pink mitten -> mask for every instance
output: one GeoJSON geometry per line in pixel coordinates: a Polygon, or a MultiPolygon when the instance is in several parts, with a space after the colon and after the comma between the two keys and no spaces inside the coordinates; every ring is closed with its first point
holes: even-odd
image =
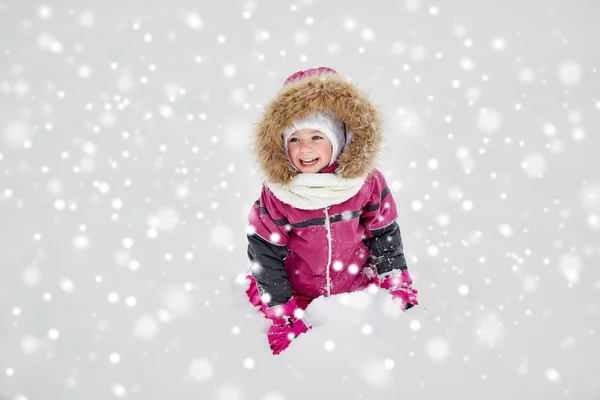
{"type": "Polygon", "coordinates": [[[301,334],[307,332],[309,328],[304,323],[302,320],[290,321],[290,324],[281,326],[277,325],[272,325],[269,329],[267,333],[268,338],[271,349],[274,355],[277,355],[287,348],[294,339],[301,334]]]}
{"type": "Polygon", "coordinates": [[[400,275],[390,276],[381,282],[381,288],[388,289],[392,295],[393,299],[400,299],[401,301],[403,311],[413,307],[418,304],[417,296],[418,290],[412,288],[412,280],[407,270],[403,270],[400,275]]]}
{"type": "Polygon", "coordinates": [[[303,321],[295,317],[294,314],[298,308],[294,299],[293,299],[284,304],[266,308],[265,313],[267,317],[272,321],[272,326],[270,326],[267,335],[271,349],[275,356],[287,348],[292,341],[294,339],[301,334],[307,332],[309,328],[305,325],[303,321]]]}

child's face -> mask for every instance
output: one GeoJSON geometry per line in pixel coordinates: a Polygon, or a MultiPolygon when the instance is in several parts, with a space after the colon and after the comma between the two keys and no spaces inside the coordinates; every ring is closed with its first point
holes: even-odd
{"type": "Polygon", "coordinates": [[[296,168],[302,173],[317,173],[330,165],[332,154],[332,144],[326,135],[319,131],[314,129],[302,129],[294,132],[288,139],[288,154],[291,161],[296,168]]]}

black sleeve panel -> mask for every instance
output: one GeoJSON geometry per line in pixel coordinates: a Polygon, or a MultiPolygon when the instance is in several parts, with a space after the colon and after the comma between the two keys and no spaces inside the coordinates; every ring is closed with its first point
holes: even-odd
{"type": "Polygon", "coordinates": [[[292,292],[284,264],[284,260],[288,252],[286,247],[275,245],[267,241],[257,234],[248,235],[248,256],[251,261],[261,266],[258,268],[252,268],[252,274],[257,281],[257,285],[261,294],[268,293],[271,297],[271,301],[267,304],[269,307],[286,303],[292,296],[292,292]]]}
{"type": "Polygon", "coordinates": [[[370,248],[375,258],[375,264],[379,275],[395,270],[407,270],[407,264],[403,252],[403,247],[400,229],[396,221],[385,227],[371,231],[372,237],[370,240],[370,248]]]}

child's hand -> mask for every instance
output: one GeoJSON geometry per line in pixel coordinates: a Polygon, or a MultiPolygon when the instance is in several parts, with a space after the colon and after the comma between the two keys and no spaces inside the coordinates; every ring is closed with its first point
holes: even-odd
{"type": "Polygon", "coordinates": [[[419,304],[416,295],[417,290],[410,288],[406,289],[402,289],[390,291],[393,299],[401,299],[401,308],[403,312],[419,304]]]}
{"type": "Polygon", "coordinates": [[[293,299],[284,304],[267,308],[265,311],[266,316],[273,322],[267,333],[269,343],[274,355],[279,354],[288,347],[292,340],[309,329],[300,318],[303,311],[298,308],[294,299],[293,299]]]}
{"type": "Polygon", "coordinates": [[[384,280],[381,284],[381,287],[389,290],[392,295],[393,299],[401,299],[401,307],[402,311],[405,311],[417,305],[418,305],[417,294],[418,290],[411,288],[412,280],[406,269],[400,275],[389,277],[384,280]]]}
{"type": "Polygon", "coordinates": [[[298,320],[291,320],[287,325],[272,325],[269,329],[267,333],[268,338],[271,349],[274,355],[277,355],[287,348],[294,339],[301,334],[307,332],[309,329],[302,320],[296,319],[298,320]]]}

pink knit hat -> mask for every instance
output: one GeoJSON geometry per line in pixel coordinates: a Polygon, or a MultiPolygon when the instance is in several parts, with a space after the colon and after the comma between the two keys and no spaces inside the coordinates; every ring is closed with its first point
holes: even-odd
{"type": "MultiPolygon", "coordinates": [[[[347,143],[346,131],[344,122],[336,117],[332,112],[326,111],[319,111],[301,120],[294,120],[290,126],[282,133],[286,154],[288,150],[288,139],[295,131],[303,129],[316,129],[326,135],[332,144],[332,157],[329,165],[332,165],[337,159],[342,150],[347,143]]],[[[320,67],[296,72],[285,80],[284,85],[285,86],[298,80],[309,77],[313,75],[328,74],[337,74],[336,70],[326,67],[320,67]]]]}
{"type": "Polygon", "coordinates": [[[318,75],[330,73],[333,74],[338,74],[334,69],[326,67],[319,67],[317,68],[313,68],[302,71],[297,72],[288,77],[284,83],[284,87],[285,86],[298,80],[304,78],[309,77],[313,75],[318,75]]]}

